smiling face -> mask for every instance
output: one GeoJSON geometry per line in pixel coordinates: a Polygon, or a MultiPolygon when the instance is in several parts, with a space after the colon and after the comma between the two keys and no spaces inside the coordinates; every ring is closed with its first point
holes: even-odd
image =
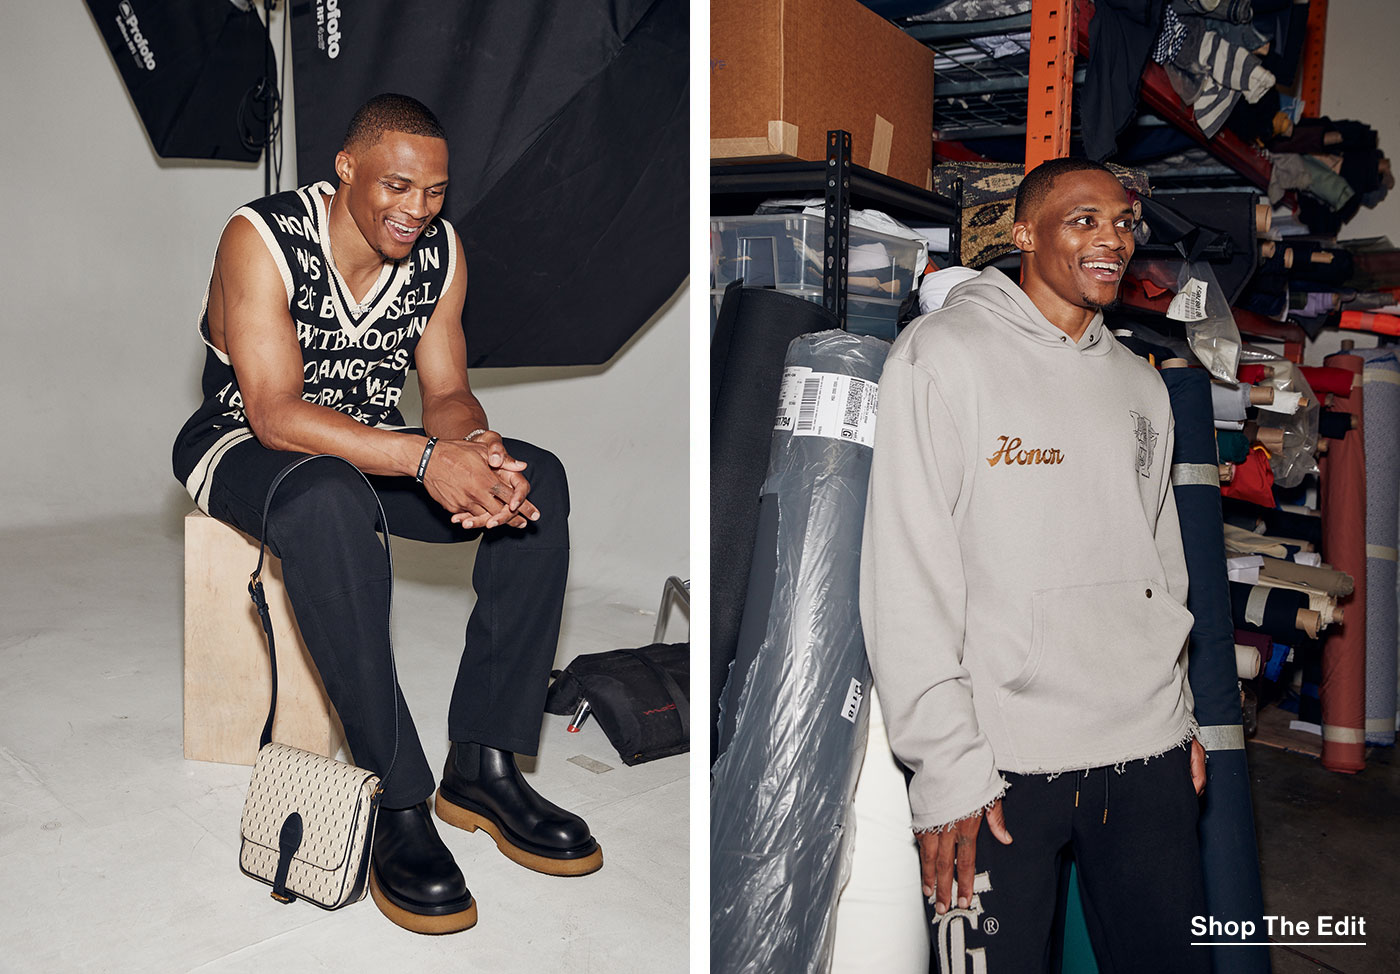
{"type": "Polygon", "coordinates": [[[443,207],[448,175],[447,143],[444,139],[390,131],[368,148],[337,153],[335,168],[342,187],[337,191],[366,244],[384,260],[397,261],[407,257],[420,234],[443,207]]]}
{"type": "Polygon", "coordinates": [[[1022,251],[1023,285],[1028,293],[1040,292],[1072,307],[1094,312],[1116,301],[1124,271],[1134,251],[1133,212],[1122,184],[1112,173],[1095,170],[1079,170],[1056,176],[1042,201],[1013,228],[1013,239],[1022,251]]]}

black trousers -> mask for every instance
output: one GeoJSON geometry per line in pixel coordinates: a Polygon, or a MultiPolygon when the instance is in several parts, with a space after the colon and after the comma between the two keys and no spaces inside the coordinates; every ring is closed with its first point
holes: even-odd
{"type": "Polygon", "coordinates": [[[952,909],[939,918],[928,904],[937,968],[944,974],[1041,974],[1051,969],[1053,928],[1063,914],[1063,903],[1057,903],[1059,881],[1069,853],[1074,855],[1088,932],[1101,974],[1210,974],[1209,948],[1191,947],[1190,917],[1206,914],[1197,833],[1198,801],[1191,783],[1188,750],[1177,748],[1151,760],[1127,762],[1120,774],[1112,766],[1065,773],[1047,781],[1047,774],[1003,775],[1011,784],[1002,805],[1012,845],[1001,845],[984,822],[976,841],[976,893],[967,910],[952,909]]]}
{"type": "MultiPolygon", "coordinates": [[[[482,538],[472,578],[477,600],[467,625],[464,647],[449,708],[447,737],[525,754],[536,753],[550,667],[557,647],[569,556],[568,526],[569,498],[564,469],[555,455],[523,441],[506,439],[508,453],[529,465],[524,473],[542,517],[523,529],[465,530],[411,477],[372,477],[392,535],[425,542],[450,543],[482,538]]],[[[384,549],[376,534],[377,509],[367,486],[347,464],[326,460],[304,464],[281,484],[269,515],[268,546],[282,561],[284,582],[305,642],[344,728],[347,744],[357,764],[384,775],[395,744],[388,645],[389,581],[384,549]]],[[[278,473],[305,454],[274,451],[251,439],[231,449],[217,465],[209,497],[209,513],[257,538],[267,489],[278,473]]],[[[431,795],[436,783],[401,691],[397,693],[400,750],[382,801],[386,807],[407,807],[431,795]]]]}

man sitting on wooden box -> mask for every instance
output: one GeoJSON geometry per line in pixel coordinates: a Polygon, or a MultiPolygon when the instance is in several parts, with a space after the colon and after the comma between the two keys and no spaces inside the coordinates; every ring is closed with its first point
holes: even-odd
{"type": "Polygon", "coordinates": [[[991,268],[952,289],[943,308],[912,323],[896,341],[883,372],[862,556],[861,607],[870,660],[894,751],[913,772],[909,797],[942,971],[1048,971],[1060,865],[1071,847],[1077,860],[1090,936],[1103,970],[1180,973],[1210,970],[1209,951],[1191,947],[1190,917],[1206,913],[1196,828],[1205,771],[1186,671],[1186,566],[1170,481],[1174,428],[1166,388],[1154,369],[1118,343],[1102,321],[1134,250],[1132,208],[1116,176],[1087,160],[1051,160],[1026,175],[1018,192],[1013,238],[1023,257],[1021,286],[991,268]]]}
{"type": "MultiPolygon", "coordinates": [[[[503,853],[529,868],[556,875],[582,875],[602,866],[601,850],[583,820],[540,797],[519,774],[514,753],[536,753],[548,675],[558,639],[569,555],[567,483],[559,459],[541,448],[493,432],[469,384],[462,321],[467,275],[458,234],[441,215],[448,176],[448,147],[441,124],[421,102],[384,93],[357,110],[334,164],[339,186],[324,182],[260,199],[236,211],[223,230],[198,327],[205,345],[204,402],[181,430],[174,449],[174,471],[203,511],[259,537],[264,497],[277,473],[308,454],[338,454],[371,477],[393,534],[432,543],[482,539],[472,579],[477,596],[447,718],[451,749],[436,800],[437,814],[452,825],[489,832],[503,853]],[[423,428],[408,428],[397,407],[409,367],[418,370],[423,428]]],[[[320,460],[297,469],[279,490],[268,518],[268,546],[279,556],[297,621],[358,764],[384,775],[396,742],[388,636],[389,586],[374,497],[359,476],[344,464],[320,460]]],[[[475,921],[475,902],[435,826],[427,800],[435,784],[407,706],[399,693],[397,761],[383,797],[373,844],[371,893],[387,917],[412,931],[440,933],[463,929],[475,921]]]]}

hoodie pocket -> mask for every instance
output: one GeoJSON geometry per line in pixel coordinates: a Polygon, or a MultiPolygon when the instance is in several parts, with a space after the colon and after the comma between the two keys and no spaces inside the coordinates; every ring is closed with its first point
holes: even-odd
{"type": "Polygon", "coordinates": [[[1190,612],[1168,594],[1164,584],[1146,579],[1039,590],[1032,595],[1032,639],[1029,653],[1019,671],[996,694],[1017,756],[1021,764],[1059,759],[1071,743],[1085,753],[1103,748],[1106,737],[1126,741],[1139,728],[1149,734],[1159,733],[1155,725],[1171,717],[1180,695],[1177,661],[1194,619],[1190,612]]]}

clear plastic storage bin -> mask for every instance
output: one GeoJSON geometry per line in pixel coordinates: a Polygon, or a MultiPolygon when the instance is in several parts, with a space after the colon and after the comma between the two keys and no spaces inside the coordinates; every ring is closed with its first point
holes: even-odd
{"type": "MultiPolygon", "coordinates": [[[[901,304],[900,300],[855,297],[848,294],[847,309],[847,331],[854,334],[866,335],[892,341],[897,337],[898,310],[901,304]]],[[[724,293],[724,288],[712,289],[711,328],[712,337],[724,293]]],[[[821,289],[800,291],[783,288],[787,292],[821,305],[822,295],[821,289]]]]}
{"type": "MultiPolygon", "coordinates": [[[[741,277],[748,286],[772,287],[791,292],[822,292],[822,265],[825,251],[824,222],[821,217],[798,214],[774,214],[736,217],[717,217],[710,220],[711,288],[720,288],[741,277]]],[[[849,245],[848,296],[900,303],[913,287],[919,243],[864,229],[851,227],[849,245]]]]}

